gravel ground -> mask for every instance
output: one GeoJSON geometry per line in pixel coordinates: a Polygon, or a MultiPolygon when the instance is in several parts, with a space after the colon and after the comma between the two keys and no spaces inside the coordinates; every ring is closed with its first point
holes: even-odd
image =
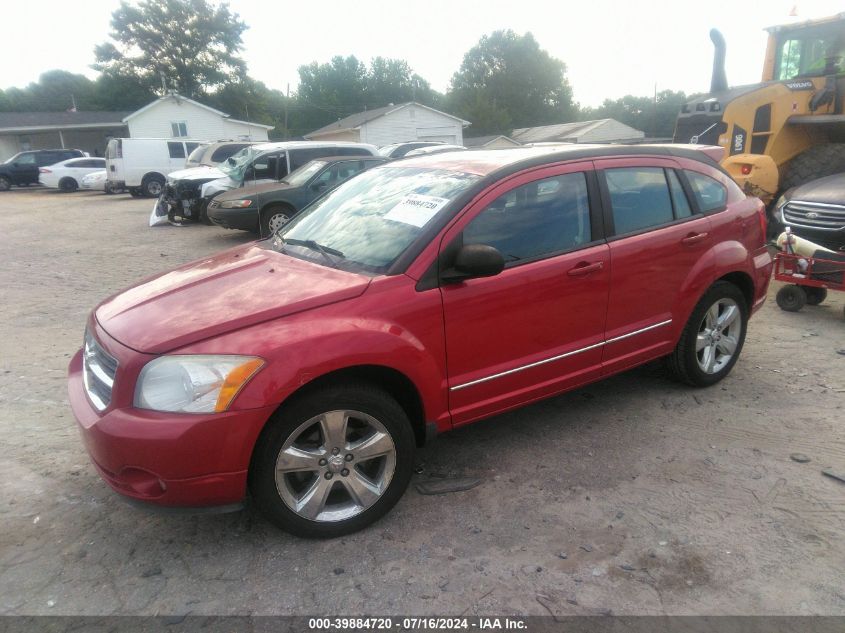
{"type": "Polygon", "coordinates": [[[386,518],[365,532],[334,541],[302,541],[274,529],[253,510],[214,516],[165,516],[129,507],[98,478],[84,451],[66,397],[65,374],[68,361],[81,342],[86,315],[99,300],[147,275],[249,240],[250,235],[204,226],[147,228],[152,201],[89,193],[59,194],[34,188],[0,194],[1,232],[0,383],[0,614],[491,614],[845,614],[845,484],[820,474],[828,466],[845,473],[845,329],[842,293],[833,293],[827,303],[792,314],[777,309],[773,295],[751,324],[743,356],[731,375],[717,386],[698,391],[671,383],[658,365],[649,366],[446,435],[420,453],[420,479],[469,475],[483,481],[471,491],[425,497],[412,488],[386,518]],[[804,453],[812,461],[802,464],[789,459],[792,453],[804,453]]]}

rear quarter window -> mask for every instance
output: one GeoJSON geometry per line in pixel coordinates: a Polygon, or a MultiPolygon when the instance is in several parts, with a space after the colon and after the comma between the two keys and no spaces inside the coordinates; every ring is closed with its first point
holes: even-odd
{"type": "Polygon", "coordinates": [[[721,210],[726,207],[728,191],[725,185],[715,179],[698,172],[687,170],[685,173],[689,182],[694,197],[701,212],[709,212],[721,210]]]}

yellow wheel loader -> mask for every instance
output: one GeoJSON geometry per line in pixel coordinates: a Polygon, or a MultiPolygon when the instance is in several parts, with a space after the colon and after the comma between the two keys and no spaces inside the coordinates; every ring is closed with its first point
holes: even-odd
{"type": "Polygon", "coordinates": [[[698,143],[722,146],[726,150],[722,165],[746,192],[758,196],[769,204],[787,189],[821,177],[845,171],[845,25],[845,12],[832,17],[768,28],[769,36],[761,83],[729,88],[725,72],[725,40],[715,28],[709,33],[715,48],[713,72],[710,93],[684,105],[677,119],[674,139],[675,143],[698,143]]]}

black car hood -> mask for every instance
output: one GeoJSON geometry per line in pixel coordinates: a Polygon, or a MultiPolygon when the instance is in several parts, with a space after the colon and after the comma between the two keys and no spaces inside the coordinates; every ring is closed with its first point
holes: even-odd
{"type": "Polygon", "coordinates": [[[845,205],[845,173],[840,173],[815,180],[795,188],[788,192],[787,197],[790,200],[799,200],[809,202],[845,205]]]}
{"type": "Polygon", "coordinates": [[[257,195],[273,192],[297,189],[298,188],[288,184],[280,182],[274,182],[261,184],[245,186],[237,189],[220,194],[214,198],[219,201],[232,200],[237,200],[257,195]]]}

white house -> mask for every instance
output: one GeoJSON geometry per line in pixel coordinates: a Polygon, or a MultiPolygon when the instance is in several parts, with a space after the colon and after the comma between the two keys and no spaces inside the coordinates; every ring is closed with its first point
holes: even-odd
{"type": "Polygon", "coordinates": [[[212,141],[223,140],[239,140],[268,141],[268,131],[275,127],[231,118],[228,114],[174,93],[169,93],[125,117],[122,121],[128,126],[130,138],[175,138],[182,137],[212,141]]]}
{"type": "Polygon", "coordinates": [[[501,149],[518,147],[522,144],[507,136],[503,135],[486,135],[488,136],[475,137],[469,138],[465,137],[463,143],[464,146],[470,149],[501,149]]]}
{"type": "Polygon", "coordinates": [[[408,102],[356,113],[303,136],[309,140],[332,141],[349,141],[369,143],[378,146],[411,141],[440,141],[451,144],[463,144],[463,128],[471,125],[468,121],[415,102],[408,102]]]}
{"type": "Polygon", "coordinates": [[[511,138],[523,144],[543,142],[592,143],[634,142],[643,140],[645,133],[613,119],[599,119],[601,120],[585,121],[516,129],[511,133],[511,138]]]}

